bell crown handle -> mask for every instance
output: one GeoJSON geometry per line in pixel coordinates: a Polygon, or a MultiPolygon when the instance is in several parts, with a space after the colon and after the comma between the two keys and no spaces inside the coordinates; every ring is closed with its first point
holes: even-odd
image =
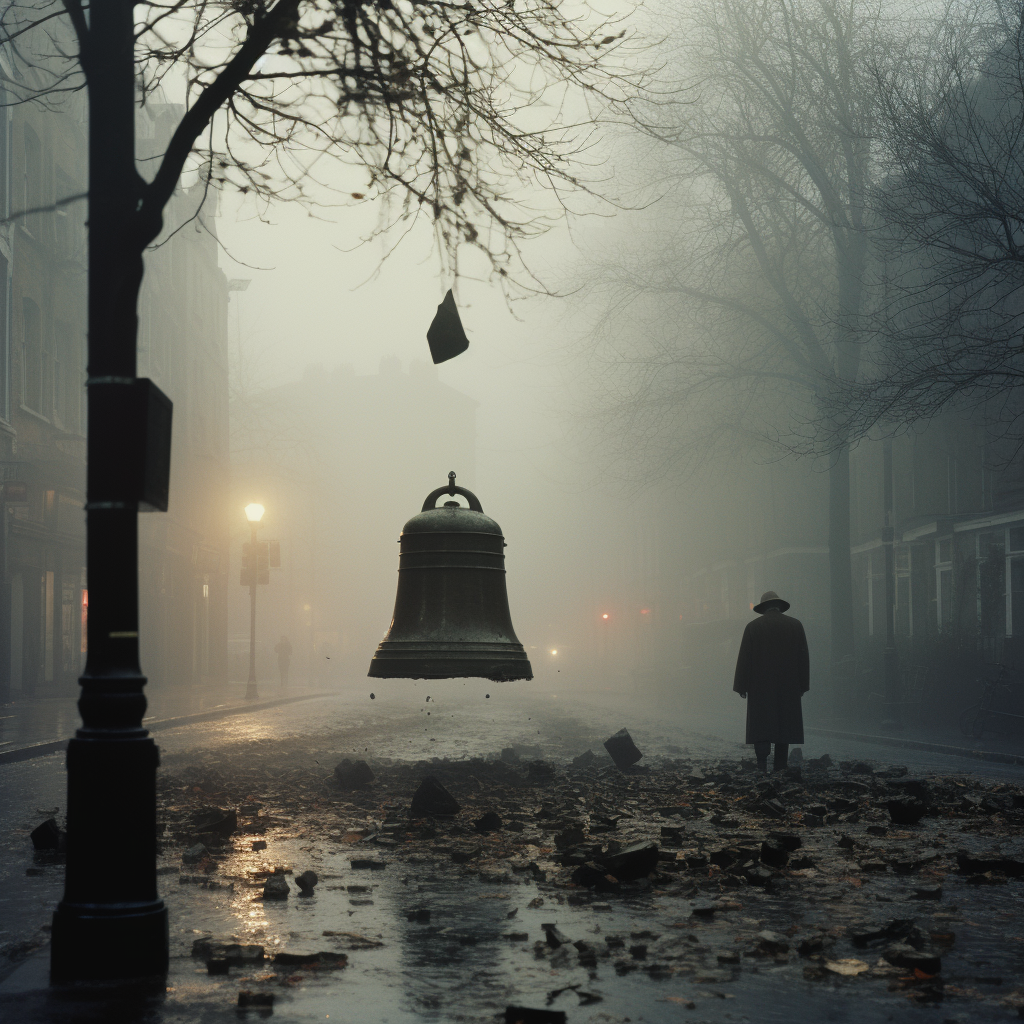
{"type": "Polygon", "coordinates": [[[458,494],[466,498],[472,511],[483,513],[482,505],[476,496],[470,491],[455,484],[456,475],[454,471],[448,473],[449,484],[436,489],[429,494],[423,504],[421,511],[425,512],[435,508],[437,499],[443,494],[454,496],[458,494]]]}

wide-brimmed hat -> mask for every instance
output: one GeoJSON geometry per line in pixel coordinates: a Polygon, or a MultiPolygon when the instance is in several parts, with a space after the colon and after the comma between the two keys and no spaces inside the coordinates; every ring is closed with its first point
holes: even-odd
{"type": "Polygon", "coordinates": [[[773,591],[767,591],[761,595],[760,603],[754,606],[753,611],[759,614],[763,614],[770,607],[778,607],[780,611],[784,612],[790,608],[790,603],[780,598],[778,594],[773,591]]]}

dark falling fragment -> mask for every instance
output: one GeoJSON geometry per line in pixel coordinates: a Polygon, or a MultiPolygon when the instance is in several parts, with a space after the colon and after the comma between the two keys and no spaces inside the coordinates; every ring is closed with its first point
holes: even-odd
{"type": "Polygon", "coordinates": [[[454,357],[465,351],[469,344],[450,288],[439,306],[427,333],[427,338],[433,364],[438,364],[454,357]]]}
{"type": "Polygon", "coordinates": [[[373,700],[375,699],[375,694],[373,693],[370,694],[370,699],[373,700]]]}

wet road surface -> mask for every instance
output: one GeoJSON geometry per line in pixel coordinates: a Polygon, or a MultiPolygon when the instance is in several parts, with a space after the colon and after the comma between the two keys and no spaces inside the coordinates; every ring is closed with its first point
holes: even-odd
{"type": "MultiPolygon", "coordinates": [[[[324,809],[320,820],[286,806],[266,807],[274,822],[262,837],[269,849],[252,852],[252,836],[235,835],[228,865],[213,876],[217,888],[179,880],[181,849],[169,848],[161,860],[161,888],[172,918],[172,974],[166,999],[138,1012],[159,1021],[234,1021],[241,988],[273,990],[275,1018],[300,1021],[492,1021],[511,1003],[566,1011],[569,1021],[767,1021],[1005,1020],[1016,1018],[1015,994],[1024,979],[1024,928],[1020,915],[1020,880],[984,888],[948,874],[940,904],[910,902],[907,881],[891,874],[870,880],[871,900],[883,918],[917,918],[937,934],[955,933],[955,944],[942,956],[947,995],[941,1007],[913,1002],[898,988],[898,972],[879,966],[879,950],[837,948],[836,956],[862,959],[871,973],[849,978],[812,969],[797,956],[730,959],[737,949],[748,951],[760,931],[806,935],[863,919],[863,902],[841,897],[823,880],[819,899],[812,878],[799,893],[745,889],[709,920],[695,918],[685,894],[648,891],[607,896],[571,892],[515,869],[488,879],[438,857],[394,859],[381,871],[352,868],[353,846],[341,840],[357,811],[324,809]],[[347,951],[349,965],[341,971],[234,969],[229,977],[209,977],[202,961],[189,957],[196,937],[228,937],[290,952],[347,951]],[[258,872],[282,865],[316,871],[321,880],[313,897],[264,902],[258,872]],[[584,941],[601,952],[595,966],[583,966],[573,946],[550,949],[540,925],[554,923],[572,942],[584,941]],[[408,911],[429,907],[430,920],[409,919],[408,911]],[[642,957],[628,951],[645,944],[642,957]]],[[[164,732],[159,737],[165,773],[213,770],[230,779],[233,766],[251,765],[290,736],[288,771],[329,770],[343,756],[397,764],[426,758],[487,757],[514,743],[536,746],[539,755],[556,761],[590,746],[625,724],[651,759],[680,756],[695,761],[748,756],[748,749],[723,737],[730,724],[738,735],[742,721],[696,720],[667,706],[627,709],[609,694],[556,695],[533,688],[450,682],[412,685],[374,695],[355,689],[335,698],[164,732]]],[[[45,940],[44,927],[63,887],[61,867],[33,865],[27,832],[65,800],[62,756],[0,767],[0,944],[26,947],[45,940]]],[[[972,774],[990,781],[1021,782],[1022,769],[923,752],[812,738],[803,753],[908,764],[912,773],[972,774]]],[[[0,998],[0,1019],[105,1019],[100,1008],[75,1007],[73,1014],[38,999],[6,1004],[0,998]]],[[[921,843],[956,844],[943,822],[925,823],[921,843]]],[[[371,832],[382,813],[372,808],[364,816],[371,832]]],[[[389,861],[389,846],[376,843],[373,855],[389,861]]],[[[528,851],[537,861],[547,857],[538,846],[528,851]]]]}

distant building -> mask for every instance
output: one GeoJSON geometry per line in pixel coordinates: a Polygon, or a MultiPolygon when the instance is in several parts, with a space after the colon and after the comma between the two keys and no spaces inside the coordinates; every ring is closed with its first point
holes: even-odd
{"type": "MultiPolygon", "coordinates": [[[[31,214],[0,230],[0,477],[4,482],[0,542],[0,698],[74,694],[88,643],[84,520],[86,440],[86,261],[85,204],[80,200],[48,212],[31,214]]],[[[144,670],[154,683],[173,684],[226,677],[227,541],[225,506],[228,483],[227,385],[227,281],[218,266],[214,202],[208,199],[201,214],[148,255],[140,310],[139,375],[152,377],[175,403],[170,513],[143,516],[140,524],[142,653],[144,670]]],[[[68,93],[59,112],[26,102],[0,111],[0,210],[29,210],[85,191],[87,156],[85,93],[68,93]]],[[[139,114],[139,156],[162,150],[180,108],[157,105],[139,114]]],[[[204,191],[199,186],[175,193],[165,219],[171,230],[192,218],[204,191]]]]}
{"type": "MultiPolygon", "coordinates": [[[[150,377],[174,402],[169,512],[140,515],[140,637],[143,669],[152,682],[167,686],[226,681],[230,471],[228,413],[228,280],[220,267],[216,222],[219,196],[202,181],[176,191],[163,216],[167,229],[148,255],[140,303],[138,375],[150,377]]],[[[179,104],[148,103],[137,119],[137,149],[140,159],[163,152],[184,110],[179,104]]]]}
{"type": "MultiPolygon", "coordinates": [[[[901,688],[923,704],[913,712],[927,720],[951,719],[976,698],[977,680],[987,665],[1002,662],[1024,672],[1024,455],[1002,442],[993,441],[982,411],[949,410],[928,423],[892,439],[894,567],[893,618],[901,688]]],[[[781,592],[808,628],[815,682],[811,696],[823,713],[879,720],[882,704],[886,613],[884,471],[884,441],[863,440],[851,453],[851,539],[856,657],[830,680],[827,522],[828,478],[802,463],[739,467],[702,490],[699,506],[679,512],[693,536],[684,542],[681,601],[683,662],[696,674],[720,680],[731,670],[739,635],[763,589],[781,592]]]]}
{"type": "MultiPolygon", "coordinates": [[[[921,428],[893,440],[893,490],[895,587],[894,618],[897,645],[904,668],[923,670],[938,688],[963,703],[984,664],[1003,661],[1024,671],[1024,457],[1011,446],[993,441],[982,413],[950,410],[921,428]]],[[[882,443],[874,442],[858,447],[851,466],[854,475],[853,544],[855,599],[860,656],[866,670],[878,673],[885,636],[885,570],[882,528],[884,524],[882,443]]]]}
{"type": "MultiPolygon", "coordinates": [[[[10,243],[10,313],[3,315],[4,337],[0,383],[0,410],[5,482],[6,555],[0,592],[0,667],[14,695],[39,695],[74,692],[83,650],[82,628],[86,604],[84,507],[85,489],[85,420],[84,381],[86,286],[84,203],[76,202],[51,213],[33,213],[17,220],[6,233],[10,243]]],[[[15,211],[33,209],[84,191],[86,176],[85,98],[71,93],[59,113],[28,102],[11,107],[3,179],[11,184],[2,205],[15,211]]]]}
{"type": "Polygon", "coordinates": [[[276,682],[277,671],[273,648],[284,634],[294,647],[292,677],[329,681],[364,677],[373,653],[389,624],[396,594],[399,534],[406,520],[418,513],[428,492],[447,483],[447,473],[454,469],[459,483],[473,490],[476,465],[476,401],[439,381],[433,365],[415,362],[405,372],[397,358],[384,358],[376,375],[356,375],[351,367],[309,367],[303,379],[235,400],[232,409],[232,678],[245,679],[248,667],[249,614],[248,589],[239,585],[240,546],[250,538],[242,508],[253,500],[267,508],[259,538],[280,541],[282,568],[270,570],[271,584],[259,588],[257,601],[258,675],[261,684],[276,682]]]}

